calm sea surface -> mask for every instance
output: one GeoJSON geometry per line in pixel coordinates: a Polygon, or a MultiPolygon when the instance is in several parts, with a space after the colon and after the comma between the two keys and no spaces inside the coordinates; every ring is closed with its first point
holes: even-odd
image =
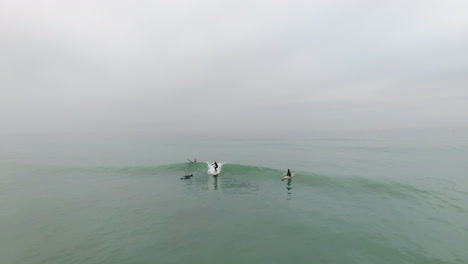
{"type": "Polygon", "coordinates": [[[78,264],[183,263],[203,264],[216,263],[283,263],[389,263],[468,263],[468,135],[462,131],[418,131],[331,132],[209,132],[148,134],[140,136],[49,137],[30,139],[3,140],[0,147],[0,264],[31,264],[74,263],[78,264]],[[208,161],[221,163],[221,173],[215,178],[208,173],[208,161]],[[280,181],[288,168],[296,173],[291,181],[280,181]],[[191,179],[181,181],[180,176],[194,173],[191,179]],[[198,159],[198,163],[189,163],[185,158],[198,159]]]}

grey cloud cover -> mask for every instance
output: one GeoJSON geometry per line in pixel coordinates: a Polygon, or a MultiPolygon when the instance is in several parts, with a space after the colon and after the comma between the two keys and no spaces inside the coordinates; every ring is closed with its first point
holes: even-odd
{"type": "Polygon", "coordinates": [[[17,131],[123,130],[234,129],[318,128],[467,126],[468,119],[468,1],[170,1],[14,1],[0,0],[0,89],[0,120],[4,132],[13,133],[17,131]]]}

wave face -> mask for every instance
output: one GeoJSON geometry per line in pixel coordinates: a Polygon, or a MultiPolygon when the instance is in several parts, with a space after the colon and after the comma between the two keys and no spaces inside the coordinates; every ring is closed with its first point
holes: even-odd
{"type": "MultiPolygon", "coordinates": [[[[329,176],[307,171],[294,172],[297,177],[291,179],[304,187],[308,187],[316,189],[324,189],[336,192],[363,194],[371,194],[384,197],[391,196],[397,198],[406,199],[422,197],[427,197],[431,192],[411,185],[395,182],[379,180],[374,180],[362,177],[350,176],[351,177],[329,176]]],[[[17,170],[23,173],[27,173],[52,174],[56,173],[75,174],[85,173],[106,176],[145,177],[154,177],[166,181],[171,177],[175,178],[192,173],[198,177],[206,178],[215,172],[211,162],[200,162],[196,163],[179,163],[156,166],[109,167],[65,167],[61,168],[57,167],[19,164],[17,170]]],[[[260,167],[248,165],[223,163],[219,164],[218,170],[223,178],[229,178],[246,181],[271,183],[280,180],[285,174],[286,170],[280,170],[272,168],[260,167]]],[[[432,194],[437,196],[437,193],[432,194]]]]}

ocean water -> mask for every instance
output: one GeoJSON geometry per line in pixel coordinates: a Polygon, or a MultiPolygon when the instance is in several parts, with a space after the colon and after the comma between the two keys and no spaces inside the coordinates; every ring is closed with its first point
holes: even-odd
{"type": "Polygon", "coordinates": [[[309,131],[207,132],[148,134],[140,136],[61,136],[30,139],[3,140],[0,146],[0,264],[27,264],[78,263],[82,264],[195,263],[360,263],[468,263],[468,137],[466,131],[417,131],[364,131],[313,132],[309,131]],[[221,164],[221,172],[217,178],[208,173],[208,164],[215,161],[221,164]],[[296,174],[292,180],[280,181],[288,168],[296,174]],[[194,173],[191,179],[181,181],[180,176],[194,173]],[[189,163],[185,158],[198,159],[198,163],[189,163]]]}

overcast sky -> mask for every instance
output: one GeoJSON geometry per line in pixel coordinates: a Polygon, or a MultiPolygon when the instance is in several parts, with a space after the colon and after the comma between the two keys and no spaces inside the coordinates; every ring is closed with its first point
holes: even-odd
{"type": "Polygon", "coordinates": [[[0,0],[0,121],[3,132],[12,133],[19,131],[45,132],[52,131],[127,131],[221,129],[253,129],[374,128],[456,126],[468,126],[468,0],[348,1],[321,0],[317,1],[227,0],[139,0],[135,1],[97,0],[66,1],[62,0],[0,0]]]}

